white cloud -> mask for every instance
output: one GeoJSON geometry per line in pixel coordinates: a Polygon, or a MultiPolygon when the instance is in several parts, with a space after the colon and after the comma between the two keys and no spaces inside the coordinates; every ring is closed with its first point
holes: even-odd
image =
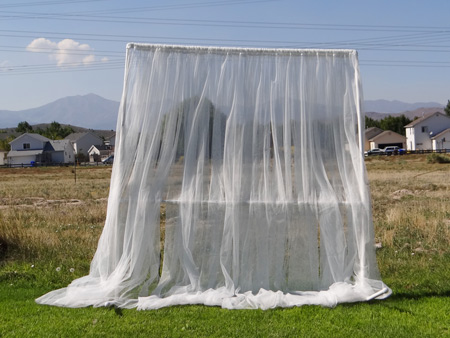
{"type": "Polygon", "coordinates": [[[57,43],[51,41],[44,38],[39,38],[34,40],[27,46],[27,50],[33,52],[44,52],[49,50],[47,49],[56,49],[57,47],[57,43]]]}
{"type": "Polygon", "coordinates": [[[71,39],[66,39],[56,42],[43,38],[39,38],[32,41],[26,48],[29,52],[42,52],[49,53],[49,58],[56,61],[59,67],[74,67],[82,64],[86,65],[95,61],[96,59],[95,55],[91,53],[93,49],[87,44],[81,44],[78,42],[71,39]]]}
{"type": "Polygon", "coordinates": [[[105,63],[109,61],[109,60],[107,57],[103,57],[101,60],[101,62],[105,62],[105,63]]]}
{"type": "Polygon", "coordinates": [[[95,60],[95,56],[91,54],[92,55],[89,55],[83,58],[83,62],[84,64],[88,64],[94,62],[95,60]]]}

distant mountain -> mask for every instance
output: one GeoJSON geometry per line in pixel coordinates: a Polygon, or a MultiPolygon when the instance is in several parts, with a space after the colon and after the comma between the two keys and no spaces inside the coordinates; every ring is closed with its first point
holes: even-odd
{"type": "Polygon", "coordinates": [[[402,112],[405,116],[412,120],[417,117],[419,118],[429,113],[438,112],[445,114],[445,111],[443,107],[434,107],[432,108],[421,108],[410,111],[402,112]]]}
{"type": "MultiPolygon", "coordinates": [[[[19,122],[26,121],[31,125],[43,123],[49,123],[54,121],[64,124],[79,126],[90,129],[114,130],[116,126],[119,102],[106,99],[94,94],[88,94],[81,96],[73,96],[62,98],[53,102],[40,107],[19,111],[14,111],[0,110],[0,128],[5,128],[16,127],[19,122]]],[[[399,101],[377,100],[367,100],[364,107],[367,116],[379,120],[389,115],[404,114],[409,118],[420,117],[424,114],[434,111],[439,111],[443,112],[443,105],[435,102],[406,103],[399,101]]]]}
{"type": "Polygon", "coordinates": [[[407,103],[399,101],[379,100],[366,100],[364,103],[364,108],[365,112],[383,113],[388,115],[401,113],[411,111],[419,110],[423,108],[443,108],[442,104],[435,102],[427,102],[407,103]]]}
{"type": "Polygon", "coordinates": [[[19,122],[26,121],[31,125],[56,121],[62,124],[75,125],[81,126],[92,129],[99,129],[114,130],[116,126],[119,102],[106,99],[94,94],[89,94],[81,96],[73,96],[62,98],[53,102],[40,107],[19,111],[14,111],[0,110],[0,128],[16,127],[19,122]]]}
{"type": "Polygon", "coordinates": [[[420,108],[410,111],[404,111],[400,113],[390,114],[392,113],[365,112],[365,115],[375,120],[379,120],[383,119],[388,116],[394,116],[404,115],[411,120],[414,120],[416,117],[419,118],[429,113],[436,112],[440,112],[444,114],[445,114],[444,109],[443,107],[434,107],[430,108],[420,108]]]}

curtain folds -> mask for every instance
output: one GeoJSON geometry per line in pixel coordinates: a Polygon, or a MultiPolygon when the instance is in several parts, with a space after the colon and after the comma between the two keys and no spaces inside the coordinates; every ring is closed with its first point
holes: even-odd
{"type": "Polygon", "coordinates": [[[356,52],[349,50],[299,50],[218,48],[128,44],[124,85],[117,128],[116,147],[106,222],[88,276],[75,280],[66,288],[51,292],[37,299],[37,303],[71,307],[116,305],[123,308],[154,309],[179,304],[200,304],[220,306],[231,309],[288,307],[312,304],[331,306],[341,303],[388,297],[390,290],[380,279],[376,263],[370,198],[361,147],[363,130],[361,86],[356,52]],[[161,209],[166,219],[161,222],[161,209]]]}

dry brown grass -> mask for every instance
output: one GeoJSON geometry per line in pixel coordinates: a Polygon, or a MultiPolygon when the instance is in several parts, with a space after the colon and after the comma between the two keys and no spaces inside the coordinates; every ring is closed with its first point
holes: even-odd
{"type": "MultiPolygon", "coordinates": [[[[104,224],[111,171],[110,167],[81,168],[77,170],[77,183],[75,184],[72,168],[46,168],[0,169],[0,259],[20,259],[30,261],[52,259],[62,261],[69,259],[89,262],[95,251],[98,239],[104,224]]],[[[425,156],[414,156],[410,155],[385,158],[371,158],[366,161],[371,189],[376,240],[384,247],[415,252],[446,253],[450,245],[450,164],[428,164],[425,156]]],[[[164,206],[161,218],[164,221],[164,206]]],[[[162,225],[162,237],[165,229],[162,225]]]]}
{"type": "Polygon", "coordinates": [[[0,246],[3,246],[4,259],[19,259],[35,261],[50,258],[61,261],[68,259],[83,259],[89,262],[96,248],[106,215],[106,208],[111,169],[107,167],[77,169],[77,180],[75,184],[72,168],[48,168],[4,169],[0,170],[0,246]],[[8,252],[5,257],[5,246],[8,252]]]}
{"type": "Polygon", "coordinates": [[[374,221],[377,240],[382,242],[383,246],[392,247],[399,250],[408,250],[414,252],[433,252],[442,253],[447,252],[450,245],[450,164],[428,164],[425,156],[398,156],[387,158],[371,159],[366,162],[368,172],[373,204],[374,221]]]}

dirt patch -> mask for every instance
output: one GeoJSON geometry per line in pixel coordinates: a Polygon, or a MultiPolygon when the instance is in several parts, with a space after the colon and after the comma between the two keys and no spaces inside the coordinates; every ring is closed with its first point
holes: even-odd
{"type": "Polygon", "coordinates": [[[390,195],[395,199],[400,199],[405,196],[413,196],[414,194],[414,192],[408,189],[403,189],[395,191],[390,195]]]}
{"type": "Polygon", "coordinates": [[[57,205],[79,205],[84,203],[81,200],[75,199],[46,200],[46,199],[38,197],[27,197],[29,198],[16,199],[12,199],[4,198],[0,199],[0,209],[4,209],[13,207],[16,208],[27,208],[31,207],[35,208],[37,207],[39,208],[52,206],[57,205]]]}

